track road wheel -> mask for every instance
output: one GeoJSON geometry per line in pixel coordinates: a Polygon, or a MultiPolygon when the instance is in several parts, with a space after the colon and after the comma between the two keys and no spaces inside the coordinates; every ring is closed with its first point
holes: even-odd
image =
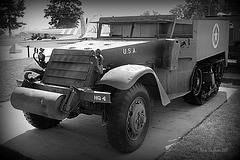
{"type": "Polygon", "coordinates": [[[202,77],[202,73],[200,69],[196,67],[192,76],[191,81],[192,86],[191,91],[190,93],[185,96],[184,95],[184,99],[187,103],[194,104],[202,104],[201,97],[201,95],[205,92],[202,92],[202,83],[203,85],[202,77]]]}
{"type": "Polygon", "coordinates": [[[31,113],[27,112],[24,112],[24,115],[29,124],[30,124],[35,127],[41,129],[46,129],[57,126],[61,121],[62,120],[58,120],[45,117],[31,113]]]}
{"type": "Polygon", "coordinates": [[[193,96],[198,96],[201,91],[202,87],[202,73],[200,69],[198,68],[197,67],[194,73],[192,84],[192,93],[195,95],[193,96]]]}
{"type": "Polygon", "coordinates": [[[213,67],[215,78],[215,82],[218,88],[219,88],[223,77],[223,68],[224,70],[223,66],[223,62],[218,62],[220,63],[216,63],[213,67]]]}
{"type": "Polygon", "coordinates": [[[122,91],[117,91],[114,95],[111,106],[109,108],[108,112],[108,116],[107,133],[110,144],[117,150],[121,152],[128,153],[132,152],[139,148],[143,142],[145,138],[148,129],[150,117],[150,100],[149,95],[146,89],[143,85],[137,83],[128,90],[122,91]]]}

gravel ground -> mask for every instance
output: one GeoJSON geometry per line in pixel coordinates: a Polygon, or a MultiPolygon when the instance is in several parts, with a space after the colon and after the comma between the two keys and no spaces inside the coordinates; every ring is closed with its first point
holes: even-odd
{"type": "Polygon", "coordinates": [[[205,160],[214,159],[224,160],[227,159],[239,159],[240,157],[240,105],[239,107],[240,101],[240,87],[234,87],[239,89],[230,98],[227,102],[214,112],[208,117],[198,126],[197,126],[185,136],[162,155],[157,159],[160,160],[185,159],[207,159],[205,160]]]}
{"type": "Polygon", "coordinates": [[[33,62],[35,61],[31,58],[27,59],[23,59],[4,61],[0,61],[0,98],[0,102],[8,101],[13,90],[15,89],[16,85],[16,79],[23,79],[23,72],[24,68],[33,62]]]}

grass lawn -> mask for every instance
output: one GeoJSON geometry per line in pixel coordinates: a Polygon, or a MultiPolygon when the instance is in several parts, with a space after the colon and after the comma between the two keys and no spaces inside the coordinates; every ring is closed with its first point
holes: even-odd
{"type": "Polygon", "coordinates": [[[231,96],[227,103],[226,103],[214,112],[208,117],[198,126],[191,131],[178,142],[165,152],[165,154],[159,157],[158,160],[186,159],[204,159],[208,160],[213,159],[218,159],[222,160],[227,159],[240,159],[240,105],[239,107],[240,101],[240,87],[237,87],[238,91],[231,96]]]}

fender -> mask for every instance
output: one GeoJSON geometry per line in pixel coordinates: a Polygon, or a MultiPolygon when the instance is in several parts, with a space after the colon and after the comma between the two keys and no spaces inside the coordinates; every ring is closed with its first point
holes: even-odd
{"type": "Polygon", "coordinates": [[[110,70],[106,73],[103,76],[96,84],[99,85],[103,84],[106,85],[116,88],[120,90],[126,90],[131,88],[138,80],[140,78],[145,75],[150,73],[150,74],[154,75],[158,88],[160,94],[160,98],[162,103],[164,106],[170,103],[170,100],[168,96],[158,78],[154,71],[149,67],[141,65],[122,65],[124,66],[117,67],[111,70],[110,70]]]}

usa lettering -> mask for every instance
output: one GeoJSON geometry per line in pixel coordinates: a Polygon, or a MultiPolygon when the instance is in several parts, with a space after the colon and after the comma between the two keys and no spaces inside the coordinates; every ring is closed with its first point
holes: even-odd
{"type": "Polygon", "coordinates": [[[123,54],[132,54],[137,53],[136,48],[123,48],[123,54]]]}

